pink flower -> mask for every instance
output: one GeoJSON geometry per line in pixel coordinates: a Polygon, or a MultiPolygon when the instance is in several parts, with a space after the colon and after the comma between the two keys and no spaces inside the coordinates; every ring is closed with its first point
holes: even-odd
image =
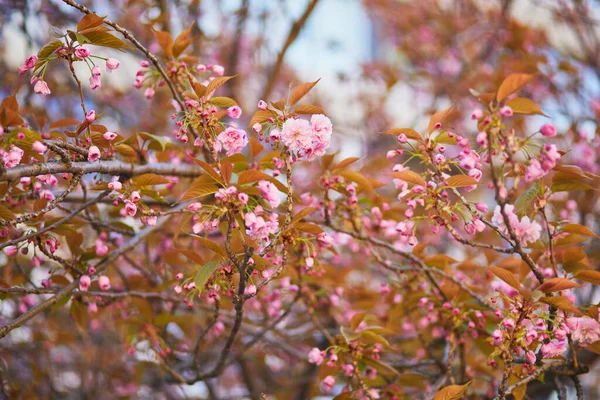
{"type": "Polygon", "coordinates": [[[131,194],[130,198],[132,202],[136,203],[137,202],[141,199],[141,196],[139,192],[137,191],[133,191],[131,194]]]}
{"type": "Polygon", "coordinates": [[[38,141],[34,141],[33,145],[32,143],[32,148],[35,152],[40,153],[42,154],[46,152],[47,148],[44,144],[38,141]]]}
{"type": "Polygon", "coordinates": [[[194,202],[187,206],[188,210],[196,212],[200,210],[202,208],[202,204],[199,202],[194,202]]]}
{"type": "Polygon", "coordinates": [[[95,242],[95,247],[96,255],[101,257],[107,254],[108,252],[108,248],[104,242],[100,239],[97,239],[95,242]]]}
{"type": "MultiPolygon", "coordinates": [[[[535,242],[540,238],[541,226],[536,222],[531,220],[526,216],[519,221],[518,217],[514,212],[514,205],[506,204],[504,209],[510,223],[514,231],[521,241],[525,245],[529,242],[535,242]]],[[[504,222],[504,219],[501,212],[500,206],[496,206],[492,220],[492,223],[505,233],[507,233],[507,228],[504,222]]]]}
{"type": "Polygon", "coordinates": [[[309,362],[314,364],[319,365],[323,362],[325,354],[326,353],[321,351],[316,347],[312,349],[311,350],[308,355],[308,360],[309,362]]]}
{"type": "Polygon", "coordinates": [[[92,123],[95,121],[96,117],[96,115],[95,110],[92,110],[88,112],[85,117],[86,121],[91,124],[92,123]]]}
{"type": "Polygon", "coordinates": [[[104,133],[103,136],[105,140],[110,141],[114,140],[117,136],[117,134],[113,132],[108,131],[104,133]]]}
{"type": "Polygon", "coordinates": [[[280,202],[278,190],[273,183],[268,181],[262,180],[258,182],[258,188],[261,194],[269,204],[272,208],[276,208],[279,206],[280,202]]]}
{"type": "Polygon", "coordinates": [[[244,205],[246,205],[249,199],[249,196],[247,194],[243,193],[239,193],[238,196],[239,201],[244,205]]]}
{"type": "Polygon", "coordinates": [[[547,137],[553,137],[555,136],[557,132],[556,128],[552,124],[548,123],[545,123],[540,129],[541,134],[547,137]]]}
{"type": "Polygon", "coordinates": [[[88,160],[89,162],[93,162],[99,159],[101,155],[101,153],[98,147],[96,146],[92,146],[89,148],[88,155],[88,160]]]}
{"type": "Polygon", "coordinates": [[[24,151],[18,147],[12,146],[10,150],[2,155],[2,158],[6,168],[13,168],[19,164],[24,154],[24,151]]]}
{"type": "Polygon", "coordinates": [[[505,329],[510,330],[514,329],[515,327],[515,323],[514,319],[510,318],[507,318],[503,320],[502,324],[505,329]]]}
{"type": "Polygon", "coordinates": [[[183,274],[181,273],[177,273],[175,277],[176,277],[177,280],[182,280],[183,278],[183,274]]]}
{"type": "Polygon", "coordinates": [[[35,55],[33,55],[28,57],[23,65],[19,67],[19,75],[23,75],[26,71],[34,68],[38,61],[38,57],[35,55]]]}
{"type": "Polygon", "coordinates": [[[110,289],[111,287],[110,280],[107,276],[103,275],[99,277],[98,282],[99,285],[101,289],[102,290],[106,291],[110,289]]]}
{"type": "Polygon", "coordinates": [[[569,317],[570,323],[570,327],[576,328],[571,330],[571,333],[573,340],[578,341],[582,346],[586,346],[600,340],[600,323],[594,319],[586,316],[578,318],[569,317]]]}
{"type": "Polygon", "coordinates": [[[496,329],[492,334],[493,341],[496,346],[498,346],[502,344],[504,340],[504,337],[502,331],[498,329],[496,329]]]}
{"type": "Polygon", "coordinates": [[[509,117],[513,115],[513,111],[509,106],[505,106],[500,109],[500,114],[505,117],[509,117]]]}
{"type": "Polygon", "coordinates": [[[333,376],[329,375],[325,377],[322,383],[323,389],[323,391],[327,393],[332,391],[335,385],[335,379],[333,376]]]}
{"type": "Polygon", "coordinates": [[[120,191],[122,188],[122,183],[118,181],[113,181],[109,183],[108,182],[108,187],[112,190],[116,191],[120,191]]]}
{"type": "Polygon", "coordinates": [[[34,92],[38,94],[45,95],[49,95],[51,92],[47,84],[44,80],[38,79],[35,83],[34,88],[34,92]]]}
{"type": "Polygon", "coordinates": [[[241,152],[244,147],[248,144],[248,138],[247,134],[244,130],[238,129],[232,127],[228,127],[225,131],[221,132],[217,137],[218,143],[217,141],[216,145],[219,151],[221,145],[225,150],[228,156],[241,152]]]}
{"type": "Polygon", "coordinates": [[[182,287],[180,285],[176,285],[174,288],[174,290],[176,294],[180,294],[182,291],[182,287]]]}
{"type": "Polygon", "coordinates": [[[266,102],[262,100],[261,99],[258,103],[257,107],[261,110],[267,110],[268,108],[268,106],[266,102]]]}
{"type": "Polygon", "coordinates": [[[541,346],[541,351],[544,357],[547,358],[555,357],[562,354],[566,350],[567,346],[567,341],[558,341],[554,340],[550,342],[541,346]]]}
{"type": "Polygon", "coordinates": [[[333,244],[333,240],[331,236],[329,236],[326,232],[322,232],[318,234],[317,239],[318,243],[322,245],[324,247],[328,247],[332,245],[333,244]]]}
{"type": "Polygon", "coordinates": [[[85,275],[82,275],[79,280],[79,290],[82,291],[87,291],[89,288],[91,284],[91,280],[89,276],[85,275]]]}
{"type": "Polygon", "coordinates": [[[7,257],[12,257],[16,256],[18,252],[18,248],[16,246],[12,245],[4,248],[3,250],[7,257]]]}
{"type": "Polygon", "coordinates": [[[90,51],[88,48],[81,46],[75,50],[75,54],[77,57],[81,59],[89,57],[90,53],[90,51]]]}
{"type": "Polygon", "coordinates": [[[137,213],[137,206],[132,202],[128,200],[126,200],[126,204],[125,209],[128,215],[133,216],[137,213]]]}
{"type": "Polygon", "coordinates": [[[240,107],[238,106],[233,106],[228,108],[227,109],[227,114],[230,118],[237,119],[242,115],[242,111],[240,107]]]}
{"type": "Polygon", "coordinates": [[[117,60],[113,58],[108,58],[106,61],[106,68],[108,72],[115,70],[120,66],[120,62],[117,60]]]}
{"type": "Polygon", "coordinates": [[[257,289],[256,285],[250,284],[245,288],[245,292],[244,293],[248,295],[253,296],[257,293],[257,289]]]}
{"type": "Polygon", "coordinates": [[[244,218],[245,226],[246,224],[247,233],[254,239],[260,240],[264,242],[269,242],[269,235],[276,233],[279,226],[277,213],[270,214],[269,218],[265,220],[262,216],[258,216],[253,213],[247,213],[244,218]]]}
{"type": "Polygon", "coordinates": [[[100,68],[98,66],[94,66],[92,69],[92,75],[95,76],[101,76],[102,74],[100,68]]]}
{"type": "Polygon", "coordinates": [[[291,151],[300,152],[310,147],[312,143],[312,131],[310,123],[305,120],[292,118],[287,120],[282,126],[281,139],[284,145],[288,147],[291,151]]]}
{"type": "Polygon", "coordinates": [[[525,180],[528,182],[534,181],[539,179],[546,175],[546,171],[543,170],[540,163],[537,159],[532,159],[529,165],[526,170],[525,180]]]}
{"type": "Polygon", "coordinates": [[[149,226],[155,226],[157,222],[157,216],[147,216],[146,219],[146,224],[149,226]]]}
{"type": "Polygon", "coordinates": [[[90,87],[92,90],[96,90],[96,89],[101,87],[101,81],[99,75],[92,75],[89,80],[90,87]]]}

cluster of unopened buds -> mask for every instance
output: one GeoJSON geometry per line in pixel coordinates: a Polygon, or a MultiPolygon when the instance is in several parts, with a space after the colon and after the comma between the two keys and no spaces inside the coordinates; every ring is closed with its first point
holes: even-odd
{"type": "Polygon", "coordinates": [[[102,70],[94,63],[93,59],[99,59],[105,62],[106,71],[110,72],[116,69],[120,66],[120,62],[113,58],[105,58],[98,56],[92,55],[90,50],[85,46],[81,45],[71,49],[64,47],[60,47],[54,52],[55,56],[51,56],[44,60],[40,66],[40,61],[36,55],[29,56],[26,60],[24,64],[19,67],[19,74],[24,74],[30,70],[35,69],[35,73],[31,79],[31,84],[34,85],[34,92],[43,95],[49,95],[51,92],[44,78],[48,63],[59,58],[69,59],[72,61],[84,61],[89,68],[91,73],[89,81],[90,88],[94,90],[101,87],[101,80],[102,70]]]}

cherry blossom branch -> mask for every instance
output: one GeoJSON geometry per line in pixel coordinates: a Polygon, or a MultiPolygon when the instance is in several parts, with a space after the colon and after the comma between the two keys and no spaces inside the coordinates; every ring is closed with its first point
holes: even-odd
{"type": "Polygon", "coordinates": [[[43,208],[39,210],[29,214],[25,214],[10,221],[0,221],[0,227],[8,225],[14,225],[32,220],[51,211],[55,208],[73,191],[80,181],[82,176],[81,174],[74,174],[68,186],[63,193],[56,197],[49,203],[43,208]]]}
{"type": "Polygon", "coordinates": [[[67,222],[73,218],[78,214],[92,205],[98,202],[110,193],[108,190],[101,193],[96,197],[82,204],[71,212],[70,214],[59,220],[39,230],[12,240],[0,244],[0,249],[13,245],[17,244],[23,241],[28,240],[40,235],[53,229],[67,222]]]}
{"type": "Polygon", "coordinates": [[[115,160],[110,161],[104,160],[93,162],[74,162],[70,164],[62,162],[50,163],[43,163],[27,165],[22,165],[8,169],[2,174],[0,174],[0,182],[6,181],[10,182],[19,180],[22,177],[28,177],[49,174],[68,173],[79,174],[100,173],[114,175],[122,175],[130,177],[151,173],[167,176],[190,177],[194,178],[206,173],[200,166],[185,164],[178,165],[169,163],[157,163],[141,165],[115,160]]]}
{"type": "MultiPolygon", "coordinates": [[[[185,109],[184,104],[180,94],[169,77],[156,56],[152,53],[124,28],[112,21],[105,18],[104,23],[110,26],[120,33],[138,49],[144,53],[148,60],[150,60],[162,77],[171,91],[174,98],[182,109],[185,109]]],[[[75,8],[85,14],[94,14],[91,10],[84,6],[72,0],[63,0],[63,2],[70,6],[75,8]]]]}
{"type": "MultiPolygon", "coordinates": [[[[79,278],[75,278],[71,283],[61,289],[52,297],[37,305],[11,322],[0,328],[0,339],[4,337],[13,330],[21,326],[33,318],[38,314],[49,308],[71,294],[79,284],[79,278]]],[[[160,219],[155,226],[149,226],[145,228],[137,235],[122,246],[114,250],[105,257],[95,266],[97,273],[104,271],[108,265],[117,259],[123,254],[129,251],[151,234],[162,227],[170,217],[166,217],[160,219]]],[[[177,207],[182,207],[186,204],[182,204],[177,207]]],[[[102,193],[107,194],[108,190],[102,193]]]]}

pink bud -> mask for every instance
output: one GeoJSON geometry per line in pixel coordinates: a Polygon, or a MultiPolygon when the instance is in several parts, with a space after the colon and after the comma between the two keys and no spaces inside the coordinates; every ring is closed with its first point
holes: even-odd
{"type": "Polygon", "coordinates": [[[32,144],[32,148],[35,152],[40,153],[42,154],[46,152],[47,148],[44,144],[38,141],[36,141],[32,144]]]}
{"type": "Polygon", "coordinates": [[[260,100],[257,107],[261,110],[267,110],[268,108],[268,106],[266,102],[262,100],[260,100]]]}
{"type": "Polygon", "coordinates": [[[98,282],[99,285],[101,289],[105,291],[110,289],[111,287],[110,280],[107,276],[103,275],[99,277],[98,282]]]}
{"type": "Polygon", "coordinates": [[[88,112],[85,117],[86,121],[91,124],[92,123],[95,121],[96,117],[96,115],[95,110],[92,110],[88,112]]]}
{"type": "Polygon", "coordinates": [[[556,129],[552,124],[548,123],[545,123],[540,129],[541,134],[547,137],[553,137],[557,134],[557,130],[556,129]]]}
{"type": "Polygon", "coordinates": [[[89,148],[88,155],[88,160],[89,162],[93,162],[99,159],[101,155],[101,153],[98,147],[96,146],[92,146],[89,148]]]}
{"type": "Polygon", "coordinates": [[[106,61],[106,68],[109,72],[113,70],[115,70],[120,66],[120,62],[117,60],[113,58],[108,58],[106,61]]]}
{"type": "Polygon", "coordinates": [[[104,133],[103,136],[105,140],[110,141],[114,140],[117,136],[117,134],[113,132],[108,131],[104,133]]]}
{"type": "Polygon", "coordinates": [[[79,280],[79,290],[82,291],[87,291],[89,288],[91,284],[91,280],[89,276],[85,275],[82,275],[79,280]]]}
{"type": "Polygon", "coordinates": [[[90,55],[90,51],[88,48],[81,46],[75,50],[75,55],[79,58],[81,59],[86,58],[90,55]]]}
{"type": "Polygon", "coordinates": [[[38,94],[45,95],[49,95],[51,92],[46,82],[40,79],[35,82],[34,88],[34,92],[38,94]]]}

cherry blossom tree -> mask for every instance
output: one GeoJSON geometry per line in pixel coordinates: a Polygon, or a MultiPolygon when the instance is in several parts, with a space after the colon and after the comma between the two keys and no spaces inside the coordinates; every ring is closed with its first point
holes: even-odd
{"type": "Polygon", "coordinates": [[[322,394],[337,399],[471,399],[595,398],[600,332],[596,286],[600,285],[597,244],[598,137],[584,132],[596,124],[600,111],[597,92],[583,90],[587,82],[598,82],[598,40],[586,1],[547,6],[554,17],[573,31],[581,51],[576,56],[557,49],[542,30],[517,22],[509,0],[485,8],[475,1],[406,3],[386,0],[368,1],[370,17],[379,24],[380,45],[407,58],[403,65],[366,63],[359,80],[387,88],[376,96],[357,95],[365,113],[361,128],[368,132],[366,156],[343,158],[332,146],[337,142],[343,150],[344,115],[328,114],[326,103],[315,96],[320,79],[299,84],[284,57],[320,1],[308,1],[269,68],[244,60],[265,38],[244,36],[245,25],[254,12],[250,1],[241,1],[232,36],[207,37],[197,24],[201,2],[158,2],[159,17],[149,18],[152,1],[129,4],[118,23],[73,0],[64,0],[45,14],[65,13],[66,27],[59,29],[15,70],[3,73],[22,83],[6,90],[0,108],[0,348],[2,397],[21,397],[166,398],[310,398],[322,394]],[[430,103],[422,112],[428,123],[395,128],[384,110],[402,80],[414,92],[414,106],[430,103]],[[129,94],[112,89],[109,81],[127,73],[125,58],[140,57],[129,94]],[[192,21],[173,36],[172,9],[189,13],[192,21]]]}

